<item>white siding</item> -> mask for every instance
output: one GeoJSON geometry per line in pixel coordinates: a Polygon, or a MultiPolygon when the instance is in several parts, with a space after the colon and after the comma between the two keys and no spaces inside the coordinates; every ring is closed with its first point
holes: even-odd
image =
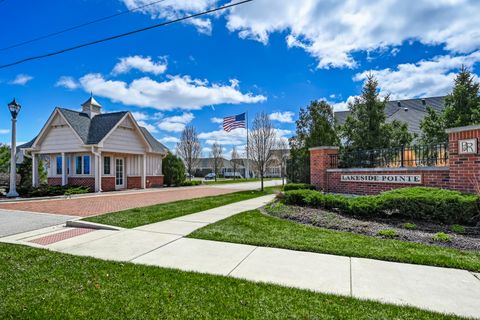
{"type": "Polygon", "coordinates": [[[72,128],[67,125],[59,115],[56,115],[50,128],[48,128],[46,133],[39,143],[41,153],[54,152],[69,152],[82,150],[83,143],[80,140],[74,133],[72,128]]]}
{"type": "Polygon", "coordinates": [[[131,127],[131,121],[127,120],[129,121],[125,121],[116,128],[104,142],[103,146],[104,150],[113,151],[124,152],[128,152],[132,153],[135,152],[144,153],[146,150],[145,142],[144,141],[136,130],[131,127]]]}
{"type": "Polygon", "coordinates": [[[148,154],[147,157],[146,162],[147,172],[147,176],[155,176],[162,175],[162,156],[154,154],[148,154]]]}
{"type": "Polygon", "coordinates": [[[128,176],[141,176],[142,174],[142,168],[143,160],[141,155],[130,155],[126,157],[127,175],[128,176]]]}

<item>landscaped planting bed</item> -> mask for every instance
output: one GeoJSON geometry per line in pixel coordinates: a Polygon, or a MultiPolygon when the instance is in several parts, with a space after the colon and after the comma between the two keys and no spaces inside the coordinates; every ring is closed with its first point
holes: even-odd
{"type": "Polygon", "coordinates": [[[304,224],[336,230],[349,232],[382,238],[387,238],[448,247],[467,250],[480,250],[480,228],[472,227],[463,227],[456,225],[449,226],[436,224],[423,221],[409,222],[400,219],[390,218],[372,218],[368,219],[344,215],[337,212],[327,211],[320,209],[304,207],[283,205],[282,203],[278,202],[268,207],[265,211],[270,215],[304,224]],[[447,238],[443,237],[444,241],[439,240],[436,236],[439,233],[445,233],[447,238]]]}
{"type": "Polygon", "coordinates": [[[286,204],[317,208],[338,212],[348,215],[368,218],[373,217],[391,218],[449,224],[459,224],[473,226],[480,225],[480,197],[476,195],[464,194],[454,191],[423,187],[413,187],[393,190],[374,196],[366,196],[354,197],[341,195],[325,194],[311,190],[294,190],[285,192],[284,197],[286,204]]]}

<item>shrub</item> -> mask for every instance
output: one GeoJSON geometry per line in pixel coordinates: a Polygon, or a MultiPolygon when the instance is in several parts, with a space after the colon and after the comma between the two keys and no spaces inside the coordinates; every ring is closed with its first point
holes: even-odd
{"type": "Polygon", "coordinates": [[[46,185],[41,185],[36,188],[30,188],[20,189],[19,192],[22,196],[29,197],[37,197],[54,196],[65,195],[82,194],[92,192],[91,188],[84,186],[74,186],[70,185],[60,186],[53,186],[44,184],[46,185]]]}
{"type": "Polygon", "coordinates": [[[398,236],[398,232],[396,230],[390,229],[383,229],[385,230],[381,230],[376,234],[378,235],[387,238],[394,238],[398,236]]]}
{"type": "Polygon", "coordinates": [[[465,227],[462,226],[457,224],[456,224],[449,226],[449,230],[456,233],[464,233],[465,231],[465,227]]]}
{"type": "Polygon", "coordinates": [[[392,210],[396,212],[395,214],[403,218],[411,218],[417,220],[425,220],[435,222],[448,223],[474,224],[480,220],[479,209],[480,197],[473,195],[463,194],[459,192],[441,189],[424,187],[415,187],[411,188],[404,188],[385,192],[377,196],[381,199],[383,210],[392,210]]]}
{"type": "Polygon", "coordinates": [[[185,180],[185,167],[182,160],[176,156],[170,153],[163,159],[163,163],[162,165],[164,177],[164,181],[167,186],[180,186],[185,180]]]}
{"type": "Polygon", "coordinates": [[[180,185],[183,186],[197,186],[202,184],[202,181],[196,180],[193,180],[189,181],[185,181],[180,185]]]}
{"type": "Polygon", "coordinates": [[[320,208],[330,210],[335,209],[343,213],[352,215],[386,217],[392,216],[398,218],[429,221],[438,223],[475,225],[480,222],[480,196],[464,194],[458,192],[433,188],[413,187],[390,191],[374,196],[349,197],[342,195],[324,194],[311,190],[293,190],[285,192],[285,200],[287,204],[320,208]]]}
{"type": "Polygon", "coordinates": [[[417,229],[417,225],[413,223],[405,223],[401,226],[405,229],[410,230],[415,230],[417,229]]]}
{"type": "Polygon", "coordinates": [[[449,235],[443,232],[438,232],[431,238],[435,241],[440,242],[450,242],[451,240],[449,235]]]}
{"type": "Polygon", "coordinates": [[[284,186],[284,191],[299,190],[315,190],[315,188],[313,185],[302,183],[289,183],[284,186]]]}

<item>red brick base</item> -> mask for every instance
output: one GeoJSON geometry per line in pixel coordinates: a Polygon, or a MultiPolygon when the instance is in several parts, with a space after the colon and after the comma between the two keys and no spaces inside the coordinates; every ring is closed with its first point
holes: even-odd
{"type": "Polygon", "coordinates": [[[62,184],[62,178],[54,177],[48,177],[48,185],[55,186],[63,185],[62,184]]]}
{"type": "MultiPolygon", "coordinates": [[[[352,194],[365,195],[377,194],[384,191],[400,188],[416,186],[424,186],[442,188],[449,188],[449,168],[429,168],[413,170],[411,169],[387,170],[364,170],[332,169],[326,170],[326,181],[323,190],[327,192],[352,194]],[[349,182],[341,181],[341,175],[420,175],[422,178],[422,184],[408,184],[386,183],[349,182]]],[[[321,187],[319,183],[312,178],[312,182],[317,188],[321,187]]]]}
{"type": "Polygon", "coordinates": [[[91,177],[68,177],[68,183],[69,185],[78,186],[83,186],[90,187],[92,191],[95,190],[95,178],[91,177]]]}
{"type": "Polygon", "coordinates": [[[147,188],[158,187],[163,187],[164,183],[164,176],[147,176],[146,182],[146,186],[147,188]]]}
{"type": "Polygon", "coordinates": [[[127,189],[139,189],[142,187],[141,184],[141,177],[139,176],[128,176],[127,179],[127,189]]]}
{"type": "Polygon", "coordinates": [[[102,177],[102,191],[115,191],[115,177],[102,177]]]}

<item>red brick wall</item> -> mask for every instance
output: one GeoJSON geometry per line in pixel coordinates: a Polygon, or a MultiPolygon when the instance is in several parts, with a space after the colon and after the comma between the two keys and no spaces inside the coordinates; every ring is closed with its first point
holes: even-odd
{"type": "Polygon", "coordinates": [[[115,177],[102,177],[102,191],[115,191],[115,177]]]}
{"type": "Polygon", "coordinates": [[[62,178],[56,177],[48,177],[48,185],[55,186],[62,185],[62,178]]]}
{"type": "Polygon", "coordinates": [[[384,191],[403,187],[419,185],[420,184],[403,184],[360,182],[341,182],[341,174],[364,175],[419,175],[423,178],[421,185],[426,186],[457,190],[470,193],[479,192],[480,185],[480,136],[480,125],[466,127],[454,128],[447,130],[449,137],[449,167],[425,168],[408,168],[396,169],[380,168],[368,170],[362,169],[338,169],[330,168],[330,155],[338,152],[334,147],[319,147],[310,149],[311,175],[311,182],[319,190],[330,192],[357,194],[375,194],[384,191]],[[477,154],[459,154],[458,145],[460,140],[465,140],[468,139],[477,139],[477,154]]]}
{"type": "Polygon", "coordinates": [[[320,147],[316,148],[310,148],[310,174],[311,184],[316,186],[317,189],[326,191],[328,188],[328,183],[326,170],[330,168],[330,155],[338,154],[338,147],[320,147]]]}
{"type": "Polygon", "coordinates": [[[142,187],[141,184],[141,177],[139,176],[128,176],[127,179],[127,189],[139,189],[142,187]]]}
{"type": "Polygon", "coordinates": [[[415,169],[407,168],[409,169],[381,170],[361,170],[355,171],[351,169],[333,169],[327,171],[327,187],[324,191],[336,193],[357,194],[363,195],[376,194],[393,189],[406,187],[419,186],[424,186],[444,188],[449,188],[449,172],[448,168],[442,169],[433,168],[415,169]],[[387,183],[347,182],[341,181],[341,175],[420,175],[422,178],[422,184],[407,184],[387,183]]]}
{"type": "Polygon", "coordinates": [[[146,186],[147,188],[158,187],[163,187],[164,183],[164,176],[147,176],[146,182],[146,186]]]}
{"type": "Polygon", "coordinates": [[[69,185],[78,186],[85,186],[90,187],[92,191],[95,190],[95,178],[93,177],[68,177],[68,183],[69,185]]]}
{"type": "Polygon", "coordinates": [[[459,140],[477,138],[477,152],[479,148],[478,142],[480,139],[480,130],[477,125],[475,129],[470,129],[465,128],[465,130],[458,132],[449,132],[449,158],[450,178],[451,188],[454,189],[465,192],[475,192],[476,182],[480,183],[480,157],[479,153],[475,154],[458,154],[458,144],[459,140]]]}

